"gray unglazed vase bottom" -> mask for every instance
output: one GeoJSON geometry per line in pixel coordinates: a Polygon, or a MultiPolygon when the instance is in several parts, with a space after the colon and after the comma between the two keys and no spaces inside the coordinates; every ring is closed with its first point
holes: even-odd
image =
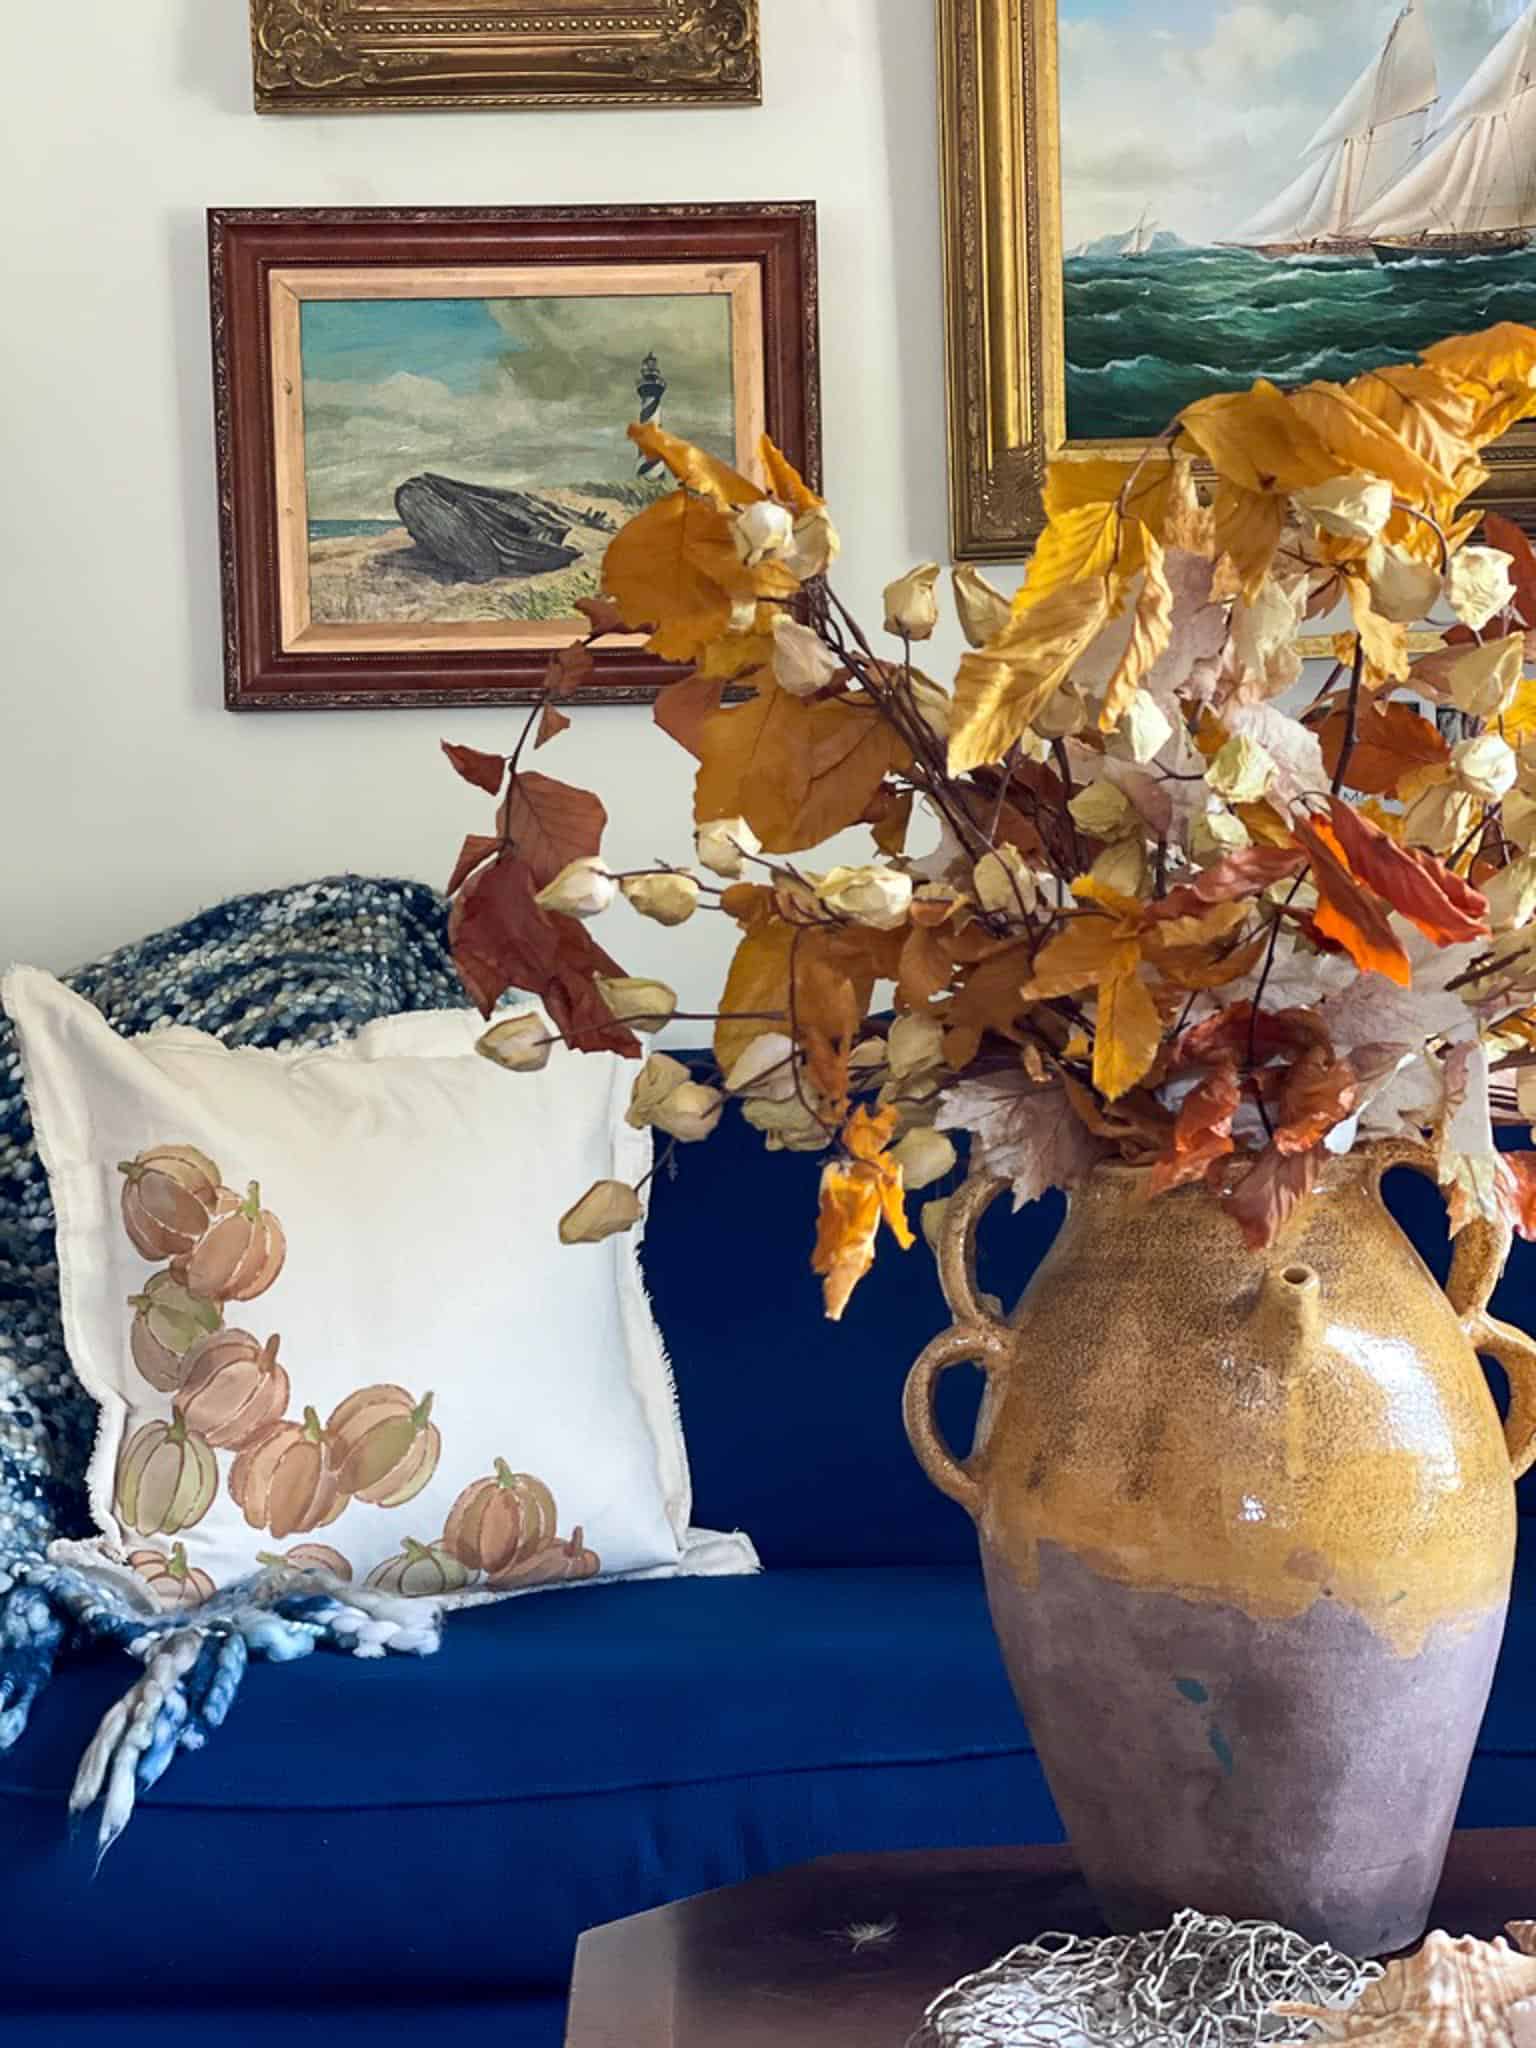
{"type": "Polygon", "coordinates": [[[1231,1606],[1129,1587],[1104,1578],[1057,1545],[1040,1545],[1038,1585],[1024,1588],[983,1539],[982,1550],[993,1620],[1010,1677],[1072,1844],[1106,1921],[1119,1933],[1165,1926],[1180,1908],[1275,1921],[1358,1956],[1378,1956],[1414,1943],[1424,1931],[1489,1692],[1505,1624],[1504,1607],[1434,1631],[1419,1654],[1401,1658],[1364,1621],[1324,1594],[1299,1618],[1258,1622],[1231,1606]]]}

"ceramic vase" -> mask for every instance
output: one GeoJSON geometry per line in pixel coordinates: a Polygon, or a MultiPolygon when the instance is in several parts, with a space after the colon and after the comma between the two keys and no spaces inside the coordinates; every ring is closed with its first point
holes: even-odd
{"type": "Polygon", "coordinates": [[[907,1431],[930,1478],[974,1516],[998,1642],[1063,1821],[1107,1922],[1120,1932],[1164,1925],[1180,1907],[1273,1920],[1362,1956],[1403,1947],[1423,1932],[1490,1688],[1509,1596],[1516,1527],[1513,1481],[1536,1457],[1536,1345],[1486,1312],[1509,1247],[1507,1233],[1479,1221],[1462,1232],[1444,1293],[1382,1203],[1379,1183],[1392,1164],[1435,1170],[1423,1148],[1392,1143],[1331,1160],[1272,1248],[1254,1253],[1204,1185],[1148,1200],[1144,1170],[1105,1164],[1074,1194],[1060,1235],[1006,1323],[984,1309],[975,1286],[974,1230],[1004,1182],[974,1177],[950,1206],[939,1256],[954,1325],[916,1363],[907,1386],[907,1431]],[[938,1435],[932,1402],[938,1375],[964,1360],[988,1377],[974,1448],[963,1460],[938,1435]],[[1511,1414],[1502,1425],[1478,1353],[1495,1354],[1512,1382],[1511,1414]]]}

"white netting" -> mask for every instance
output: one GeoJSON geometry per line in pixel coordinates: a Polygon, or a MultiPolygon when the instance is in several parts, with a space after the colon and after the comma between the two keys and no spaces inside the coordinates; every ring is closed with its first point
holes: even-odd
{"type": "Polygon", "coordinates": [[[1347,2007],[1382,1973],[1378,1964],[1360,1962],[1271,1923],[1244,1922],[1184,1911],[1163,1933],[1092,1939],[1051,1933],[1015,1949],[991,1966],[957,1983],[934,2000],[909,2048],[1253,2048],[1304,2038],[1310,2029],[1274,2016],[1277,2004],[1347,2007]]]}

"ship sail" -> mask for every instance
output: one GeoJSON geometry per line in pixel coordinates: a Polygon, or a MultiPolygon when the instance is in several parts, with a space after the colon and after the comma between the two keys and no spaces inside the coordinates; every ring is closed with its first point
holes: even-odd
{"type": "Polygon", "coordinates": [[[1309,161],[1285,191],[1223,240],[1230,244],[1286,253],[1364,245],[1357,226],[1358,214],[1395,183],[1422,139],[1423,119],[1438,100],[1438,76],[1433,45],[1421,0],[1409,0],[1395,20],[1380,51],[1317,130],[1302,153],[1309,161]]]}
{"type": "Polygon", "coordinates": [[[1519,246],[1522,233],[1536,228],[1536,2],[1532,2],[1481,63],[1447,110],[1425,153],[1363,214],[1360,225],[1374,243],[1408,243],[1434,250],[1443,243],[1453,253],[1475,253],[1479,247],[1519,246]]]}

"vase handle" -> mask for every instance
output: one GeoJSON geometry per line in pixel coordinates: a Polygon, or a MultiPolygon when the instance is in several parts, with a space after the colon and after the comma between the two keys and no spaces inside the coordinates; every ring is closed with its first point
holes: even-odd
{"type": "MultiPolygon", "coordinates": [[[[1518,1480],[1536,1464],[1536,1342],[1516,1328],[1489,1315],[1488,1304],[1504,1270],[1514,1237],[1508,1224],[1476,1216],[1456,1236],[1446,1293],[1473,1348],[1494,1357],[1507,1375],[1511,1400],[1504,1430],[1514,1477],[1518,1480]]],[[[1393,1166],[1408,1166],[1440,1186],[1435,1156],[1429,1147],[1404,1138],[1375,1147],[1379,1161],[1378,1182],[1393,1166]]]]}
{"type": "Polygon", "coordinates": [[[939,1237],[938,1268],[946,1301],[957,1322],[983,1328],[994,1325],[996,1319],[981,1305],[977,1283],[975,1246],[977,1229],[985,1212],[1010,1183],[1005,1178],[978,1173],[970,1177],[949,1203],[939,1237]]]}
{"type": "Polygon", "coordinates": [[[1006,1366],[1008,1354],[999,1325],[958,1324],[934,1340],[919,1357],[908,1376],[904,1397],[904,1419],[909,1441],[928,1478],[942,1492],[960,1504],[976,1520],[981,1512],[981,1487],[968,1462],[957,1457],[940,1432],[933,1407],[938,1378],[949,1368],[964,1362],[977,1363],[989,1374],[1006,1366]]]}

